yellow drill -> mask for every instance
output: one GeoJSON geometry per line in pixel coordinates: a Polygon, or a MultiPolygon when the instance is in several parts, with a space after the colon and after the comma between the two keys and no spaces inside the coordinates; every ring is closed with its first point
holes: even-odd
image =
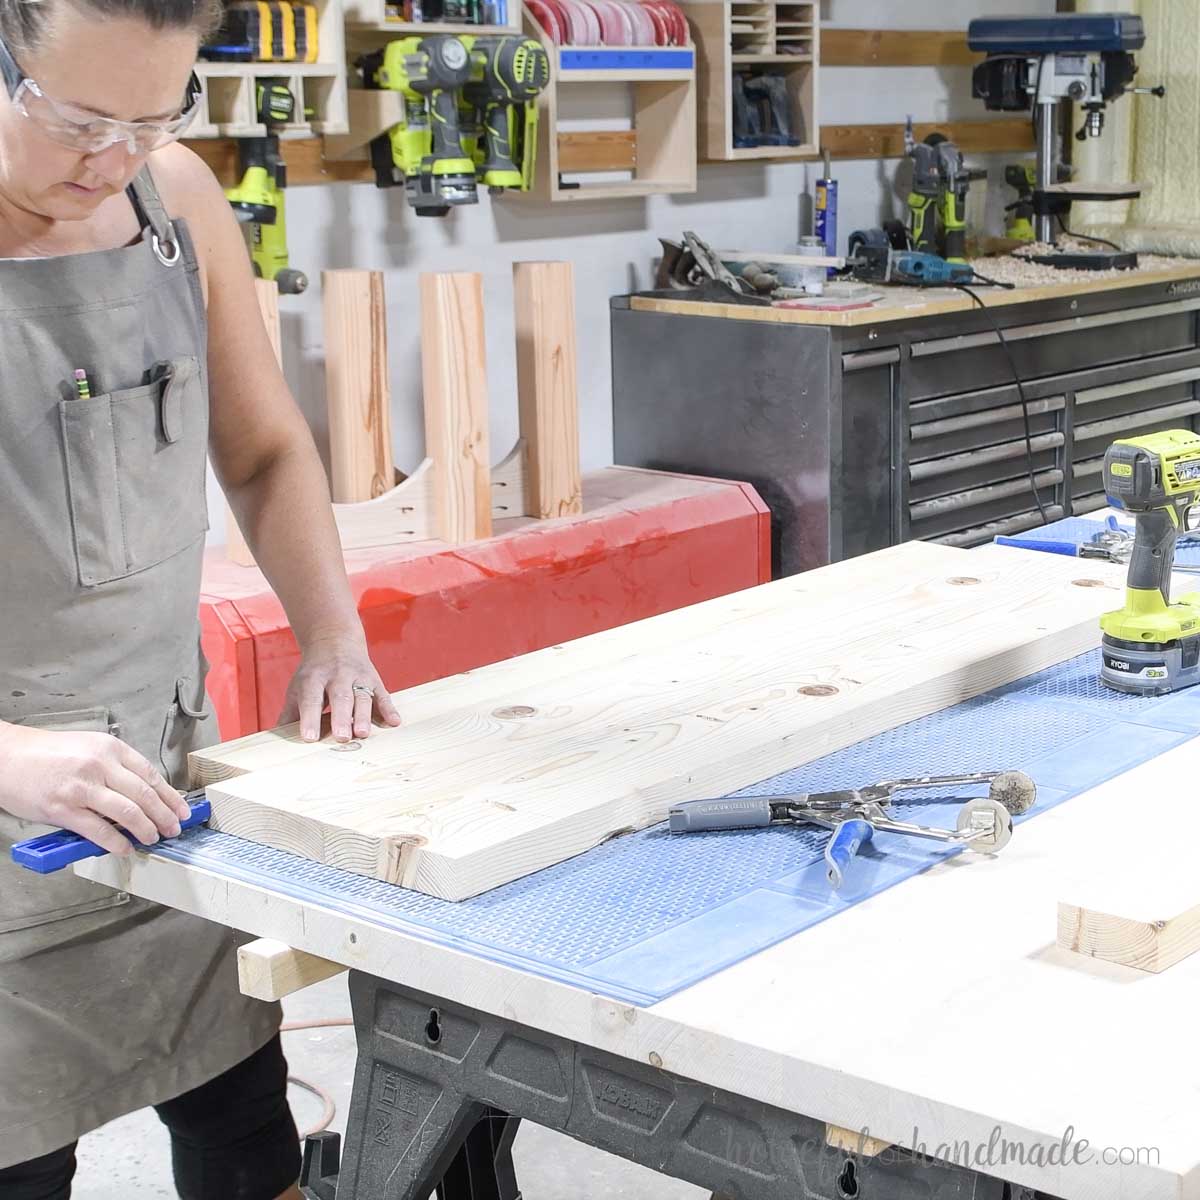
{"type": "Polygon", "coordinates": [[[1188,593],[1174,603],[1169,599],[1176,538],[1187,529],[1187,515],[1200,498],[1200,435],[1187,430],[1172,430],[1115,442],[1106,453],[1103,467],[1105,487],[1110,503],[1135,515],[1136,527],[1124,607],[1101,617],[1103,660],[1101,682],[1119,691],[1145,695],[1160,695],[1200,682],[1200,593],[1188,593]]]}
{"type": "Polygon", "coordinates": [[[276,129],[292,120],[296,100],[288,87],[281,83],[261,83],[257,85],[256,104],[258,119],[268,131],[267,137],[238,139],[238,150],[242,174],[238,184],[225,193],[244,229],[255,274],[262,278],[274,281],[283,294],[299,294],[307,288],[308,280],[304,272],[290,267],[287,241],[285,200],[286,170],[276,129]]]}
{"type": "Polygon", "coordinates": [[[450,207],[477,202],[475,163],[463,148],[459,118],[458,95],[472,77],[472,58],[463,38],[451,35],[434,35],[426,37],[410,37],[391,42],[382,50],[360,60],[366,86],[398,91],[405,97],[405,119],[371,145],[377,186],[388,187],[403,181],[409,201],[418,215],[445,216],[450,207]]]}

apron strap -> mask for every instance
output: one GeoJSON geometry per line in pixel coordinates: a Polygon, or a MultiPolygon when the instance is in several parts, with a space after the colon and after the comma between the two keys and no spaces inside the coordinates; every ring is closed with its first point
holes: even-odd
{"type": "Polygon", "coordinates": [[[155,254],[164,265],[171,266],[180,260],[181,248],[147,165],[139,173],[127,188],[127,193],[144,234],[148,229],[151,234],[150,241],[155,254]]]}

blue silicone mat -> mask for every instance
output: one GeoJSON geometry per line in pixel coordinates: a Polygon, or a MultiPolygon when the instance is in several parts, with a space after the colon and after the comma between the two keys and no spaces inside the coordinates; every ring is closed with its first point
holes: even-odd
{"type": "MultiPolygon", "coordinates": [[[[150,851],[517,968],[638,1005],[653,1004],[960,851],[938,843],[888,834],[878,835],[870,852],[853,863],[841,893],[831,892],[824,875],[822,830],[787,827],[673,836],[661,825],[611,841],[587,853],[467,901],[450,903],[322,865],[208,829],[196,829],[150,851]]],[[[1023,768],[1039,786],[1038,804],[1021,822],[1200,733],[1200,687],[1158,699],[1129,696],[1107,690],[1096,681],[1100,657],[1094,652],[872,738],[736,793],[819,791],[914,775],[1023,768]]],[[[953,826],[960,806],[930,794],[893,807],[897,815],[926,824],[953,826]]]]}

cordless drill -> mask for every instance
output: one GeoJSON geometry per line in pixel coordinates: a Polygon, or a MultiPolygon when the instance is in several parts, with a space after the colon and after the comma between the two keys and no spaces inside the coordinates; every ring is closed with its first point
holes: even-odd
{"type": "Polygon", "coordinates": [[[287,243],[285,201],[286,167],[281,154],[277,129],[292,120],[296,100],[286,84],[264,82],[257,85],[256,96],[257,119],[269,131],[265,137],[238,139],[239,164],[242,173],[238,184],[225,192],[240,222],[244,224],[247,243],[256,276],[275,282],[283,294],[299,294],[307,288],[308,280],[304,272],[290,267],[287,243]]]}
{"type": "Polygon", "coordinates": [[[913,177],[907,201],[909,213],[909,235],[912,248],[921,252],[942,255],[948,262],[961,263],[966,262],[966,201],[970,182],[987,177],[985,171],[966,169],[961,150],[941,133],[932,131],[921,143],[915,141],[912,115],[907,118],[905,133],[905,151],[913,161],[913,177]]]}
{"type": "Polygon", "coordinates": [[[1110,503],[1135,515],[1136,525],[1124,607],[1101,617],[1103,662],[1100,681],[1115,690],[1144,695],[1161,695],[1200,682],[1200,593],[1190,593],[1171,604],[1170,589],[1176,539],[1181,530],[1187,531],[1187,514],[1200,497],[1200,435],[1187,430],[1172,430],[1114,442],[1105,455],[1102,474],[1110,503]]]}
{"type": "Polygon", "coordinates": [[[465,90],[466,101],[480,114],[481,142],[476,159],[476,169],[481,180],[493,193],[509,189],[528,190],[532,183],[536,149],[537,97],[549,83],[550,67],[548,55],[539,41],[515,35],[461,36],[470,54],[472,76],[465,90]]]}

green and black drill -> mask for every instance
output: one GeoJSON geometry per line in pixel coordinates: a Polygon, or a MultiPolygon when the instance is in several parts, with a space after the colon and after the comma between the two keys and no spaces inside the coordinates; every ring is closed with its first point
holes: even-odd
{"type": "Polygon", "coordinates": [[[370,144],[377,187],[405,186],[407,197],[418,216],[445,216],[453,206],[477,203],[475,162],[464,148],[459,117],[459,94],[471,79],[473,67],[471,55],[463,38],[452,35],[402,38],[359,60],[365,86],[400,92],[405,99],[405,119],[370,144]]]}
{"type": "Polygon", "coordinates": [[[1135,515],[1136,525],[1124,607],[1102,616],[1102,682],[1115,690],[1144,695],[1161,695],[1200,682],[1200,593],[1188,593],[1172,604],[1170,590],[1176,540],[1187,528],[1187,515],[1200,499],[1200,435],[1186,430],[1171,430],[1115,442],[1106,453],[1103,466],[1104,485],[1110,503],[1135,515]]]}
{"type": "Polygon", "coordinates": [[[970,182],[986,177],[986,171],[966,168],[960,149],[941,133],[931,132],[920,142],[916,142],[913,130],[913,117],[909,115],[905,131],[905,149],[913,164],[913,177],[907,201],[909,216],[908,225],[911,248],[922,253],[939,254],[949,262],[962,263],[966,261],[966,201],[970,182]]]}
{"type": "Polygon", "coordinates": [[[263,81],[257,85],[256,98],[257,120],[268,130],[265,137],[241,138],[238,143],[241,178],[236,186],[226,190],[226,196],[244,227],[249,251],[256,275],[275,282],[283,294],[299,294],[307,288],[308,278],[304,272],[290,267],[287,242],[285,202],[286,168],[280,149],[278,129],[293,119],[296,101],[289,87],[283,83],[263,81]]]}

